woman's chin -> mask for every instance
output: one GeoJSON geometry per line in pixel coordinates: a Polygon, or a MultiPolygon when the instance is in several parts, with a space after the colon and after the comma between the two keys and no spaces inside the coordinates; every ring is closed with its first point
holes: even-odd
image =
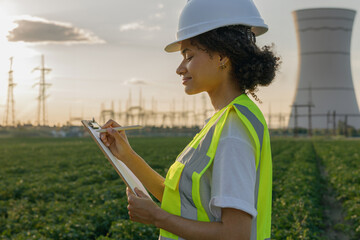
{"type": "Polygon", "coordinates": [[[199,92],[194,91],[191,89],[185,88],[185,93],[188,95],[194,95],[198,93],[199,92]]]}
{"type": "Polygon", "coordinates": [[[184,90],[187,95],[194,95],[199,93],[203,91],[199,91],[195,89],[190,87],[191,86],[185,86],[185,89],[184,90]]]}

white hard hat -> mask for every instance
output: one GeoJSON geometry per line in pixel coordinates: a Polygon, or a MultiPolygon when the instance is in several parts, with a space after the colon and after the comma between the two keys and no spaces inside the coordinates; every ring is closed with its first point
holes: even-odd
{"type": "Polygon", "coordinates": [[[258,36],[266,32],[268,28],[252,0],[188,0],[188,1],[180,15],[177,36],[177,40],[165,47],[165,51],[170,52],[180,51],[180,42],[214,29],[225,26],[232,25],[242,25],[251,27],[252,32],[257,36],[258,36]]]}

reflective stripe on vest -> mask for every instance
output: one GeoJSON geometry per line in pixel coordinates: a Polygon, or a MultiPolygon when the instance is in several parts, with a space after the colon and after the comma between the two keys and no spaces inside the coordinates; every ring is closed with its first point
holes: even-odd
{"type": "MultiPolygon", "coordinates": [[[[256,181],[254,195],[255,205],[255,209],[257,209],[258,199],[258,195],[260,179],[261,156],[261,155],[264,130],[264,126],[263,125],[253,113],[246,107],[241,105],[235,104],[233,105],[250,121],[256,132],[259,140],[260,148],[260,153],[259,157],[258,164],[256,167],[256,181]]],[[[256,240],[257,238],[257,218],[256,218],[254,219],[253,219],[251,227],[252,227],[251,232],[251,240],[256,240]]]]}
{"type": "MultiPolygon", "coordinates": [[[[166,178],[163,199],[161,207],[165,210],[173,214],[189,219],[201,221],[216,221],[209,209],[209,203],[211,195],[211,183],[203,184],[200,198],[200,184],[205,181],[203,175],[212,163],[215,156],[217,145],[220,138],[221,132],[230,110],[235,109],[237,114],[249,131],[256,145],[256,183],[254,191],[255,208],[258,209],[259,192],[259,188],[261,172],[261,157],[263,153],[263,142],[269,144],[269,141],[264,141],[264,137],[269,138],[266,125],[263,124],[251,109],[257,106],[246,96],[242,95],[234,100],[234,101],[212,118],[204,128],[184,150],[178,157],[176,161],[169,170],[166,178]]],[[[262,229],[258,229],[258,218],[257,217],[252,220],[252,231],[251,240],[257,240],[259,239],[264,240],[270,238],[270,226],[265,226],[266,230],[262,229]],[[267,232],[258,235],[258,230],[267,232]]],[[[161,229],[159,239],[183,239],[173,234],[161,229]]],[[[270,214],[265,214],[266,221],[261,220],[261,223],[270,224],[271,208],[271,202],[264,207],[270,214]]],[[[271,181],[270,184],[270,199],[265,199],[265,201],[271,201],[271,181]]],[[[266,160],[271,162],[271,157],[266,160]]],[[[271,177],[271,173],[266,175],[271,177]]],[[[261,114],[259,110],[257,115],[261,114]]]]}

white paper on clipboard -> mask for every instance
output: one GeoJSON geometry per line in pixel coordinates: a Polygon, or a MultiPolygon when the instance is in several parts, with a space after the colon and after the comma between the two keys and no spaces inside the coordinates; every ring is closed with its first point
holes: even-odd
{"type": "Polygon", "coordinates": [[[97,144],[105,155],[109,161],[113,166],[117,172],[124,181],[131,189],[134,193],[135,193],[134,189],[137,188],[143,192],[149,197],[151,196],[149,194],[143,185],[140,181],[126,165],[112,154],[108,147],[104,145],[99,136],[101,134],[95,131],[99,129],[94,129],[88,124],[93,122],[94,121],[86,120],[82,120],[81,122],[97,144]]]}

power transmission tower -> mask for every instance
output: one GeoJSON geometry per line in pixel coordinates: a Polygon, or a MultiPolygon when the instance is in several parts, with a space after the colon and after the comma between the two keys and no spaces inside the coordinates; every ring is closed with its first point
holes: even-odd
{"type": "Polygon", "coordinates": [[[52,84],[46,83],[45,79],[45,75],[51,71],[51,69],[45,67],[44,59],[44,55],[42,55],[41,58],[41,66],[34,69],[33,68],[33,72],[39,70],[41,73],[40,81],[34,84],[33,87],[37,85],[39,85],[39,95],[37,99],[38,99],[38,119],[37,121],[38,125],[46,125],[47,121],[46,116],[47,118],[46,109],[46,103],[45,101],[48,96],[46,96],[46,89],[52,84]],[[42,114],[42,122],[41,119],[41,112],[42,114]]]}
{"type": "Polygon", "coordinates": [[[100,122],[105,123],[109,118],[114,120],[115,116],[114,106],[114,102],[112,100],[111,105],[111,109],[105,109],[104,104],[101,105],[100,122]]]}
{"type": "Polygon", "coordinates": [[[5,122],[5,126],[8,126],[9,120],[9,113],[11,107],[11,114],[12,120],[11,125],[15,126],[15,103],[13,93],[13,89],[16,85],[17,84],[13,83],[13,72],[12,68],[13,58],[12,56],[10,59],[10,66],[8,84],[8,93],[7,98],[6,113],[5,122]]]}

